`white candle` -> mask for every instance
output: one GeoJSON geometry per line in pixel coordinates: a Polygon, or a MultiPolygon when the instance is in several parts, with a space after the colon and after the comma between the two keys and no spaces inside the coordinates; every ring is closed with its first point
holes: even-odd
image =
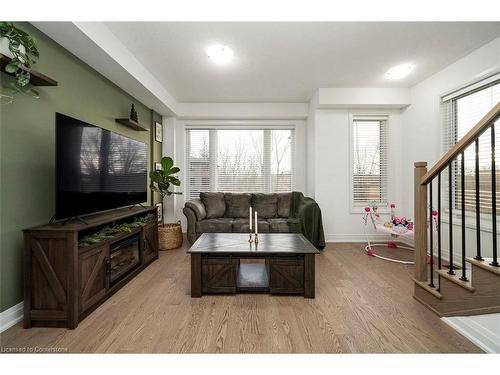
{"type": "Polygon", "coordinates": [[[255,233],[257,236],[258,232],[258,223],[257,219],[258,215],[256,210],[255,212],[255,233]]]}
{"type": "Polygon", "coordinates": [[[252,230],[252,207],[249,207],[249,229],[251,233],[252,230]]]}

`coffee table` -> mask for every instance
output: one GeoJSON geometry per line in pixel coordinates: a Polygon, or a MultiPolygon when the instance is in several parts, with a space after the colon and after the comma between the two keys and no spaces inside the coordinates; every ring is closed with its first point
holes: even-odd
{"type": "Polygon", "coordinates": [[[191,257],[191,297],[200,297],[204,294],[232,294],[240,292],[267,292],[273,294],[298,294],[308,298],[315,298],[315,255],[320,252],[301,234],[295,233],[265,233],[259,234],[259,244],[248,242],[249,235],[242,233],[203,233],[188,251],[191,257]]]}

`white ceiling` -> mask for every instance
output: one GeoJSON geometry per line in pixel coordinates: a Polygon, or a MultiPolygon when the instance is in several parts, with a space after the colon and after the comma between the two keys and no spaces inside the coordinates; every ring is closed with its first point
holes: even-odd
{"type": "Polygon", "coordinates": [[[500,35],[500,22],[481,23],[477,22],[430,23],[410,22],[391,23],[387,22],[366,23],[360,22],[302,23],[266,23],[112,22],[106,22],[112,32],[162,85],[180,102],[301,102],[309,100],[314,90],[320,87],[410,87],[484,44],[500,35]],[[204,51],[207,45],[214,43],[224,43],[234,50],[235,58],[228,66],[217,66],[207,58],[204,51]],[[403,62],[415,63],[415,68],[410,76],[399,81],[388,80],[384,74],[389,68],[403,62]]]}

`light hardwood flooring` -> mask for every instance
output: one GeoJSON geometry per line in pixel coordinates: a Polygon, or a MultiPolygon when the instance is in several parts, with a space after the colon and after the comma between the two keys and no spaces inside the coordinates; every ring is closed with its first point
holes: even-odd
{"type": "Polygon", "coordinates": [[[478,348],[442,322],[437,316],[413,299],[412,267],[388,262],[366,256],[362,244],[337,244],[330,244],[316,259],[316,299],[305,299],[300,296],[272,296],[265,294],[242,294],[230,296],[205,296],[199,299],[190,299],[190,262],[185,248],[161,253],[161,257],[90,315],[74,330],[47,328],[34,328],[26,330],[19,324],[0,334],[0,345],[4,347],[21,347],[58,348],[72,352],[147,353],[151,352],[172,353],[401,353],[481,352],[478,348]]]}

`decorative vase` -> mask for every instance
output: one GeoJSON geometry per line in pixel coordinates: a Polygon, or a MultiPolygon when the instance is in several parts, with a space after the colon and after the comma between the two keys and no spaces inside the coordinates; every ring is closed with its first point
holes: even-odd
{"type": "Polygon", "coordinates": [[[182,245],[183,241],[183,237],[181,223],[179,220],[177,223],[168,223],[163,225],[159,224],[158,226],[159,240],[159,250],[170,250],[178,248],[182,245]]]}

